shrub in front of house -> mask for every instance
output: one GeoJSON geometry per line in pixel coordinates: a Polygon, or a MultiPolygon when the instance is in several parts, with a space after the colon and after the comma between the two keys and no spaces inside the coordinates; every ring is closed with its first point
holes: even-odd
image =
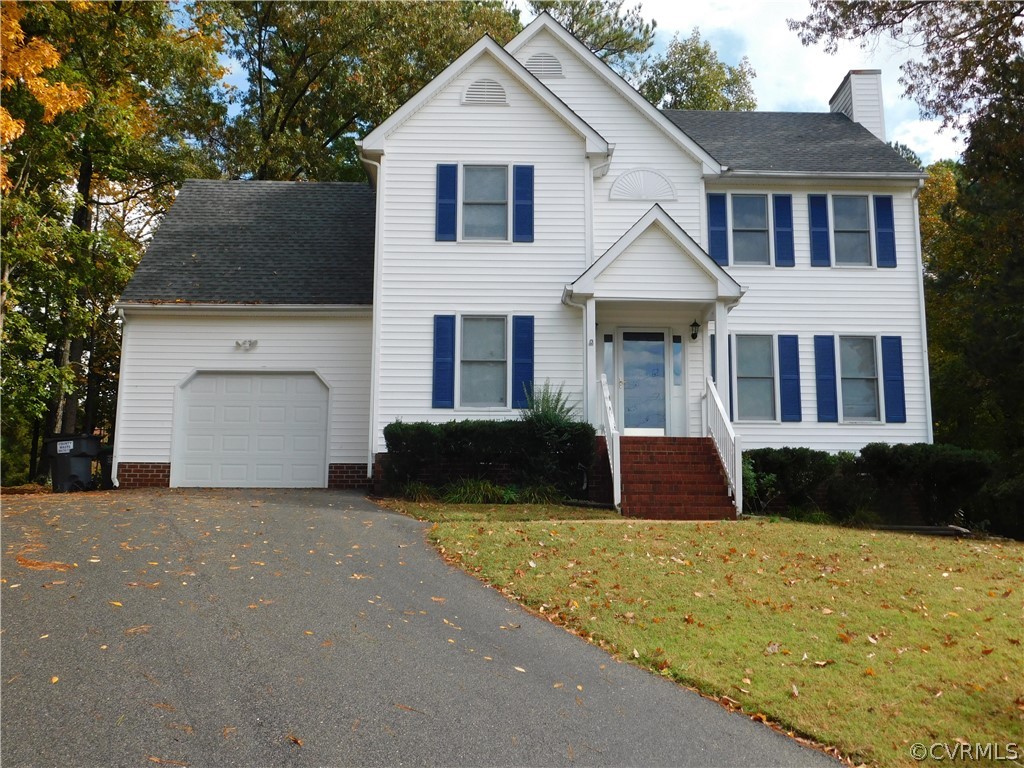
{"type": "Polygon", "coordinates": [[[501,496],[503,501],[514,502],[526,497],[551,499],[552,490],[566,498],[580,498],[585,491],[588,471],[593,464],[596,437],[594,427],[585,423],[542,414],[531,418],[503,421],[466,420],[439,424],[394,422],[383,429],[388,455],[384,463],[385,489],[393,494],[413,482],[426,484],[441,491],[438,495],[491,499],[501,496]],[[501,491],[460,482],[469,480],[487,482],[501,491]]]}

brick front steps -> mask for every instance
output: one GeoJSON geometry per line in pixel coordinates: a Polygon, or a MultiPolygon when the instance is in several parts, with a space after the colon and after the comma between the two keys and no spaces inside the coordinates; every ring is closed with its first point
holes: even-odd
{"type": "Polygon", "coordinates": [[[624,437],[620,437],[620,448],[622,487],[622,512],[624,516],[653,519],[696,520],[735,519],[736,512],[719,458],[710,438],[624,437]]]}

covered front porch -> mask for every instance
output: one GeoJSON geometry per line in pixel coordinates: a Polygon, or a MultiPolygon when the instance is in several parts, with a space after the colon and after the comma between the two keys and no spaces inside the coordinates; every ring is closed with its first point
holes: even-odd
{"type": "Polygon", "coordinates": [[[695,441],[709,444],[719,458],[727,490],[737,511],[742,510],[740,446],[729,420],[730,387],[714,385],[715,360],[728,360],[729,311],[741,298],[744,290],[657,205],[574,282],[566,286],[562,301],[584,310],[586,379],[585,406],[587,419],[606,437],[616,506],[637,509],[636,494],[669,516],[671,501],[658,497],[658,485],[675,494],[712,484],[707,471],[685,475],[681,463],[707,464],[686,459],[701,453],[695,441]],[[628,472],[645,474],[642,482],[627,476],[628,472]]]}

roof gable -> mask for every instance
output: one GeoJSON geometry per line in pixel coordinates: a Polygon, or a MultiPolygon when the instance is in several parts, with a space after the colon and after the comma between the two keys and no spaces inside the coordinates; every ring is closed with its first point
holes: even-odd
{"type": "Polygon", "coordinates": [[[627,103],[661,131],[676,145],[701,165],[706,175],[717,175],[721,170],[721,164],[705,148],[680,131],[655,107],[638,93],[634,88],[556,21],[545,11],[535,18],[523,31],[507,44],[506,49],[513,55],[541,33],[546,32],[555,38],[593,73],[611,87],[627,103]]]}
{"type": "Polygon", "coordinates": [[[373,297],[375,194],[366,183],[314,183],[251,181],[189,180],[183,185],[121,297],[121,303],[194,304],[371,305],[373,297]]]}
{"type": "Polygon", "coordinates": [[[695,300],[722,299],[738,300],[743,294],[742,287],[699,246],[661,206],[656,204],[589,268],[566,289],[572,294],[608,298],[695,300]],[[649,238],[651,233],[659,235],[657,239],[649,238]],[[670,253],[665,252],[665,245],[669,246],[670,253]],[[635,275],[638,279],[623,279],[635,275]]]}
{"type": "Polygon", "coordinates": [[[609,143],[593,128],[575,113],[510,54],[488,36],[484,36],[441,73],[366,136],[360,143],[363,155],[378,156],[384,152],[387,138],[436,95],[482,56],[490,57],[523,87],[545,105],[584,140],[587,154],[602,157],[609,153],[609,143]]]}

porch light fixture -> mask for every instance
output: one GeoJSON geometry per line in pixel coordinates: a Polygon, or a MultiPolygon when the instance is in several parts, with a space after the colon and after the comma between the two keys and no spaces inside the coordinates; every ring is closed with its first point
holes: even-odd
{"type": "Polygon", "coordinates": [[[699,322],[695,319],[690,325],[691,336],[691,340],[696,340],[701,326],[699,322]]]}

